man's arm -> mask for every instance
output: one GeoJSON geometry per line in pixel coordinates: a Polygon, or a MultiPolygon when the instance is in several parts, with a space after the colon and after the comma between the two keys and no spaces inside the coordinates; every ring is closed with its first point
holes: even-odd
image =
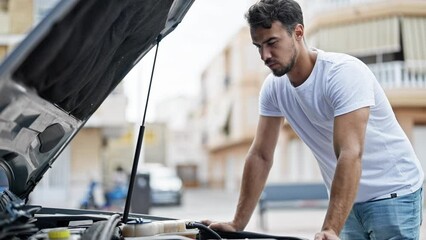
{"type": "Polygon", "coordinates": [[[260,116],[255,137],[253,142],[246,157],[245,162],[239,199],[233,221],[228,223],[213,223],[210,221],[205,221],[211,228],[226,231],[240,231],[244,229],[248,223],[255,208],[266,181],[273,162],[273,155],[277,142],[283,117],[270,117],[260,116]]]}
{"type": "Polygon", "coordinates": [[[352,208],[358,189],[361,173],[362,158],[364,143],[365,133],[369,115],[369,107],[365,107],[343,115],[336,117],[334,121],[334,149],[337,159],[337,164],[331,188],[330,201],[322,229],[321,233],[317,234],[315,239],[329,239],[324,236],[324,233],[329,233],[339,235],[352,208]]]}
{"type": "Polygon", "coordinates": [[[274,152],[278,138],[280,128],[282,121],[282,117],[260,117],[257,132],[255,138],[246,158],[243,174],[239,200],[233,222],[237,230],[243,230],[247,225],[256,206],[266,181],[273,162],[273,158],[274,152]]]}

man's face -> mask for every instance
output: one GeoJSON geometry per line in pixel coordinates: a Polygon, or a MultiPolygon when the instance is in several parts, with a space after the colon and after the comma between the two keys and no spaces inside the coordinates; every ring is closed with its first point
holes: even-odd
{"type": "Polygon", "coordinates": [[[289,34],[283,25],[278,21],[274,21],[270,29],[260,27],[256,28],[252,28],[250,33],[252,38],[253,44],[257,47],[262,60],[264,61],[265,65],[269,67],[275,76],[282,76],[290,71],[293,67],[295,63],[297,54],[297,50],[295,46],[295,40],[289,34]]]}

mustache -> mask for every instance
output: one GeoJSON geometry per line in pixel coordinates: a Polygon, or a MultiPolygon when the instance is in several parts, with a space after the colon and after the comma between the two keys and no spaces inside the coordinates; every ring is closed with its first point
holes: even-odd
{"type": "Polygon", "coordinates": [[[268,65],[274,63],[276,62],[272,59],[267,59],[264,61],[265,65],[268,65]]]}

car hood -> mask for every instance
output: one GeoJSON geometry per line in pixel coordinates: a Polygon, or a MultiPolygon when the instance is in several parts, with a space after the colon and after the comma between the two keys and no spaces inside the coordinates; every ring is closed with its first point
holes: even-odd
{"type": "Polygon", "coordinates": [[[117,1],[93,0],[62,0],[27,36],[3,62],[0,66],[0,185],[6,186],[21,199],[27,199],[30,193],[61,152],[105,99],[125,76],[146,53],[177,26],[193,3],[189,0],[139,0],[117,1]]]}

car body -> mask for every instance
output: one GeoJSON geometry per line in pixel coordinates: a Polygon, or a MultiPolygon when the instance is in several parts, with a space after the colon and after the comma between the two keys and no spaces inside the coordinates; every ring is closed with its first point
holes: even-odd
{"type": "MultiPolygon", "coordinates": [[[[192,5],[193,0],[63,0],[46,16],[6,58],[0,66],[0,190],[0,239],[48,239],[50,233],[56,234],[56,231],[71,232],[72,239],[111,239],[132,237],[124,233],[142,228],[156,229],[152,235],[144,239],[156,239],[161,227],[168,226],[169,231],[185,233],[168,237],[158,236],[158,239],[192,239],[186,233],[194,234],[189,229],[199,229],[198,235],[201,240],[201,232],[212,232],[193,222],[183,222],[163,216],[159,217],[143,214],[123,213],[89,210],[50,208],[26,204],[32,191],[62,152],[101,104],[132,68],[160,41],[176,28],[192,5]]],[[[164,185],[170,188],[171,183],[157,183],[153,174],[154,197],[158,188],[158,194],[169,193],[169,189],[164,190],[164,185]]],[[[130,180],[129,189],[132,189],[134,180],[130,180]]],[[[138,165],[136,160],[133,169],[138,165]]],[[[234,235],[239,238],[245,235],[234,235]]]]}

